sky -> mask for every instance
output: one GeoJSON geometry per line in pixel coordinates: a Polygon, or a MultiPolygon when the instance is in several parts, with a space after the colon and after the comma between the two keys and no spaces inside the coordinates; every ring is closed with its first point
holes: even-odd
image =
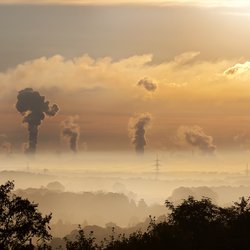
{"type": "Polygon", "coordinates": [[[249,1],[247,0],[191,0],[193,1],[187,0],[139,0],[135,1],[129,0],[0,0],[0,3],[10,4],[11,3],[18,4],[16,3],[27,4],[66,4],[70,5],[74,4],[79,5],[93,5],[98,4],[96,5],[103,4],[101,5],[112,4],[162,4],[169,4],[173,5],[180,4],[198,5],[209,6],[244,6],[249,5],[249,1]]]}
{"type": "Polygon", "coordinates": [[[22,123],[22,116],[15,108],[18,91],[28,87],[38,91],[52,104],[56,103],[61,109],[55,117],[46,117],[39,128],[38,151],[60,152],[69,150],[69,142],[62,135],[62,125],[65,120],[75,116],[80,135],[77,143],[79,150],[100,151],[134,151],[133,133],[135,134],[135,127],[131,127],[131,120],[150,114],[150,124],[145,124],[145,151],[160,151],[196,150],[202,153],[221,152],[227,150],[249,150],[250,144],[249,113],[250,99],[250,30],[247,25],[250,20],[250,8],[247,1],[158,1],[132,1],[120,1],[122,5],[108,1],[0,1],[0,131],[0,143],[11,143],[15,152],[21,152],[28,139],[27,126],[22,123]]]}

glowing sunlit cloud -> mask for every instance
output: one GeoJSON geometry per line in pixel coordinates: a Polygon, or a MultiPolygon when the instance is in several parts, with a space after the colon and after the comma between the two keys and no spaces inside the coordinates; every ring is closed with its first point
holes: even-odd
{"type": "Polygon", "coordinates": [[[225,60],[215,62],[196,60],[191,63],[187,63],[187,60],[179,60],[186,57],[185,55],[193,53],[187,52],[176,57],[171,60],[156,64],[152,64],[153,56],[149,54],[147,55],[137,55],[116,61],[108,57],[96,59],[86,55],[71,59],[67,59],[59,55],[56,55],[48,58],[44,57],[40,58],[17,65],[16,67],[0,73],[1,90],[0,99],[24,88],[29,87],[39,90],[44,90],[56,89],[72,93],[86,91],[92,91],[98,96],[98,100],[105,97],[106,104],[111,103],[113,99],[130,101],[139,100],[146,100],[148,92],[140,90],[136,83],[145,76],[149,79],[153,79],[157,84],[160,91],[155,91],[154,99],[163,101],[172,99],[182,101],[188,96],[192,96],[192,102],[195,96],[199,99],[203,99],[221,92],[224,87],[232,86],[223,97],[223,101],[227,96],[246,95],[249,93],[246,89],[248,85],[241,85],[242,80],[249,77],[244,73],[244,79],[233,79],[233,81],[229,81],[222,73],[237,63],[238,59],[229,61],[225,60]],[[244,90],[235,90],[242,87],[244,90]],[[182,62],[186,62],[184,66],[182,62]]]}
{"type": "Polygon", "coordinates": [[[224,75],[228,76],[229,77],[234,77],[238,75],[240,75],[250,70],[250,62],[248,61],[242,64],[237,64],[232,67],[228,68],[225,72],[224,70],[224,75]]]}

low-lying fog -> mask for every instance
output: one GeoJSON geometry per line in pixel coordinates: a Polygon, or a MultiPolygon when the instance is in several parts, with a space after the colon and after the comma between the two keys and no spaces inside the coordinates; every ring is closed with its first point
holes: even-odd
{"type": "MultiPolygon", "coordinates": [[[[39,204],[39,209],[44,213],[53,212],[53,224],[61,223],[105,226],[109,221],[123,227],[132,226],[145,220],[150,214],[157,217],[167,213],[163,202],[168,199],[176,203],[190,195],[199,198],[203,196],[210,197],[215,202],[221,205],[228,205],[242,196],[250,196],[250,173],[248,174],[248,164],[249,154],[245,152],[240,154],[231,153],[209,156],[196,153],[147,153],[143,157],[128,153],[94,153],[87,152],[79,154],[62,154],[54,155],[42,154],[31,157],[20,155],[1,155],[0,176],[0,182],[4,183],[8,180],[14,180],[17,193],[39,204]],[[156,165],[157,156],[159,160],[158,172],[156,165]]],[[[56,230],[55,235],[61,235],[66,232],[60,233],[56,230]]]]}

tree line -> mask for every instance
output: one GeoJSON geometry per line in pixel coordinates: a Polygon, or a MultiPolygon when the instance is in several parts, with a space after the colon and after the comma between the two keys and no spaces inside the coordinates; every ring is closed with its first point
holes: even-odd
{"type": "MultiPolygon", "coordinates": [[[[150,217],[150,223],[146,232],[137,231],[126,237],[124,234],[116,235],[115,228],[113,228],[111,235],[100,243],[96,243],[93,231],[86,235],[83,229],[79,227],[78,232],[74,239],[64,238],[66,250],[125,250],[129,249],[136,250],[151,250],[155,249],[184,250],[245,250],[249,249],[250,226],[250,199],[242,197],[230,207],[221,207],[215,204],[208,198],[204,197],[198,200],[191,196],[176,205],[167,200],[165,204],[169,211],[165,221],[157,223],[154,217],[150,217]]],[[[11,249],[52,249],[50,242],[52,238],[49,225],[52,216],[51,214],[43,216],[38,209],[38,204],[31,203],[28,199],[24,199],[12,193],[15,184],[12,182],[8,182],[0,186],[0,249],[6,250],[11,249]]]]}

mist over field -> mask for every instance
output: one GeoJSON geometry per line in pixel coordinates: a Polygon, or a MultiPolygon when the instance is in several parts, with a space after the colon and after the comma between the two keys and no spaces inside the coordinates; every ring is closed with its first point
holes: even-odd
{"type": "Polygon", "coordinates": [[[19,154],[1,155],[0,178],[1,183],[11,180],[15,181],[16,193],[38,204],[40,209],[45,214],[52,212],[53,216],[52,223],[52,233],[56,236],[62,237],[74,229],[79,223],[85,226],[90,225],[105,227],[111,222],[122,228],[129,228],[145,221],[151,215],[157,218],[167,214],[167,210],[164,205],[165,200],[167,199],[177,204],[191,195],[198,199],[209,197],[217,204],[224,206],[229,205],[243,196],[249,196],[250,190],[250,177],[248,173],[248,153],[219,153],[212,156],[190,151],[191,152],[161,152],[157,153],[153,152],[142,155],[137,155],[132,152],[92,152],[60,154],[54,155],[50,154],[40,154],[29,156],[19,154]],[[158,170],[156,164],[159,159],[158,170]]]}
{"type": "Polygon", "coordinates": [[[133,153],[125,152],[117,152],[113,153],[105,152],[88,152],[76,154],[60,154],[56,155],[40,154],[31,157],[18,154],[8,155],[1,155],[1,164],[0,169],[2,173],[0,177],[3,181],[16,171],[18,175],[12,175],[15,180],[16,188],[26,188],[30,187],[37,188],[45,186],[52,181],[58,181],[62,183],[66,191],[75,192],[87,191],[122,192],[134,192],[140,198],[144,198],[148,203],[152,203],[156,202],[161,203],[170,195],[174,188],[182,186],[194,187],[201,186],[215,186],[222,185],[227,186],[248,185],[248,179],[247,169],[248,159],[248,153],[225,153],[212,156],[205,156],[201,154],[193,152],[181,152],[172,154],[168,152],[156,153],[148,153],[143,156],[138,156],[133,153]],[[156,170],[156,159],[157,155],[159,160],[159,171],[156,170]],[[116,184],[122,184],[116,190],[116,184]]]}

